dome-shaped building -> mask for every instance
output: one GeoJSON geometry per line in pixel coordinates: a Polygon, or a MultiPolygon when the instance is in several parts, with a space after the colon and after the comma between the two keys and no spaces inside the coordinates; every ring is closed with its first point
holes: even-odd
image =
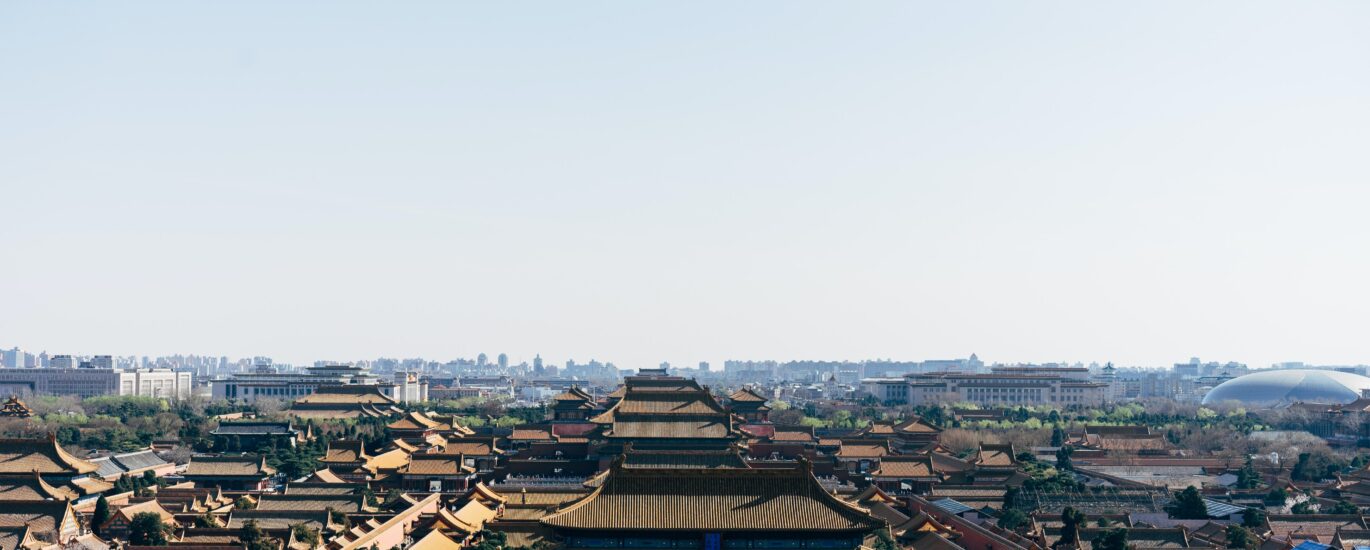
{"type": "Polygon", "coordinates": [[[1298,402],[1329,404],[1343,404],[1352,402],[1361,397],[1363,390],[1370,389],[1370,377],[1337,371],[1310,369],[1278,369],[1251,373],[1219,384],[1207,393],[1202,401],[1204,405],[1228,402],[1235,402],[1247,407],[1276,407],[1298,402]]]}

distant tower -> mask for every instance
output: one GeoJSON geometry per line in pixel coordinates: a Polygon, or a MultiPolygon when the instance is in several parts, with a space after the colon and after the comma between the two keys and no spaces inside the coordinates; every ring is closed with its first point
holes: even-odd
{"type": "Polygon", "coordinates": [[[500,353],[497,358],[498,364],[501,369],[507,369],[509,362],[507,354],[503,353],[500,353]]]}
{"type": "Polygon", "coordinates": [[[543,369],[543,361],[539,354],[537,354],[533,362],[534,369],[543,369]]]}
{"type": "Polygon", "coordinates": [[[477,366],[486,366],[488,363],[488,356],[484,353],[480,353],[477,358],[477,366]]]}

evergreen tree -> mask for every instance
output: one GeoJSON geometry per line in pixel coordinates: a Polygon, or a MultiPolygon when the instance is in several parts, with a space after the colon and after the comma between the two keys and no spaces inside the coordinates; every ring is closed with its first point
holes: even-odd
{"type": "Polygon", "coordinates": [[[1273,505],[1282,505],[1288,500],[1288,493],[1284,487],[1275,487],[1269,492],[1265,498],[1265,503],[1273,505]]]}
{"type": "Polygon", "coordinates": [[[507,545],[507,535],[499,531],[492,531],[488,529],[482,529],[477,535],[482,541],[475,546],[475,550],[501,550],[507,545]]]}
{"type": "Polygon", "coordinates": [[[1006,509],[1014,508],[1020,489],[1016,487],[1008,487],[1004,493],[1003,502],[1003,508],[1006,509]]]}
{"type": "Polygon", "coordinates": [[[1254,469],[1252,459],[1248,456],[1244,465],[1238,473],[1238,480],[1235,486],[1240,489],[1252,489],[1257,487],[1261,482],[1261,478],[1258,472],[1254,469]]]}
{"type": "Polygon", "coordinates": [[[874,545],[875,550],[899,550],[899,546],[897,545],[888,528],[884,528],[877,531],[876,533],[877,539],[874,545]]]}
{"type": "Polygon", "coordinates": [[[168,546],[168,534],[170,529],[163,521],[160,515],[152,512],[142,512],[133,516],[129,526],[129,541],[132,545],[143,546],[168,546]]]}
{"type": "Polygon", "coordinates": [[[248,520],[244,524],[239,537],[246,550],[277,550],[278,546],[275,540],[268,537],[255,520],[248,520]]]}
{"type": "Polygon", "coordinates": [[[1349,515],[1360,514],[1360,508],[1349,502],[1344,500],[1340,500],[1329,510],[1325,513],[1336,514],[1349,515]]]}
{"type": "Polygon", "coordinates": [[[1056,469],[1065,471],[1073,469],[1073,465],[1070,457],[1073,453],[1073,448],[1069,446],[1062,446],[1056,453],[1056,469]]]}
{"type": "Polygon", "coordinates": [[[1029,521],[1028,517],[1022,511],[1015,509],[1007,509],[998,517],[997,525],[1002,528],[1010,530],[1015,530],[1029,521]]]}
{"type": "Polygon", "coordinates": [[[1057,547],[1071,547],[1078,546],[1080,539],[1080,529],[1087,523],[1087,518],[1084,513],[1071,507],[1066,507],[1061,514],[1062,526],[1061,537],[1054,546],[1057,547]]]}
{"type": "Polygon", "coordinates": [[[319,530],[309,528],[306,524],[296,524],[291,527],[293,537],[297,540],[302,541],[309,544],[311,548],[319,546],[321,541],[319,530]]]}
{"type": "Polygon", "coordinates": [[[219,527],[217,523],[209,512],[205,512],[195,518],[194,523],[195,527],[200,528],[214,528],[219,527]]]}
{"type": "Polygon", "coordinates": [[[1176,492],[1174,500],[1166,506],[1166,510],[1171,516],[1178,519],[1208,519],[1207,508],[1198,490],[1194,486],[1189,486],[1185,490],[1176,492]]]}
{"type": "Polygon", "coordinates": [[[96,502],[91,521],[93,529],[98,536],[101,532],[103,524],[109,519],[111,514],[109,504],[104,494],[101,494],[96,502]]]}
{"type": "Polygon", "coordinates": [[[1241,526],[1235,525],[1229,525],[1226,529],[1227,549],[1251,550],[1259,546],[1260,542],[1249,530],[1241,526]]]}
{"type": "Polygon", "coordinates": [[[1128,550],[1128,538],[1129,532],[1127,528],[1116,528],[1110,529],[1102,533],[1092,541],[1092,546],[1093,550],[1128,550]]]}
{"type": "Polygon", "coordinates": [[[1050,444],[1053,447],[1060,447],[1064,444],[1065,438],[1065,433],[1059,426],[1055,426],[1052,430],[1050,444]]]}
{"type": "Polygon", "coordinates": [[[1258,528],[1263,526],[1265,522],[1265,513],[1259,509],[1253,508],[1247,508],[1242,515],[1242,526],[1249,528],[1258,528]]]}

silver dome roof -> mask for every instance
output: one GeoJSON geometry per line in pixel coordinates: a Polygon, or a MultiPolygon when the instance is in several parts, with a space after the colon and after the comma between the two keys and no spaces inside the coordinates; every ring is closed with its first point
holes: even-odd
{"type": "Polygon", "coordinates": [[[1337,371],[1310,369],[1279,369],[1251,373],[1222,383],[1210,390],[1202,401],[1204,405],[1228,402],[1236,402],[1246,406],[1271,407],[1286,405],[1296,402],[1335,404],[1349,403],[1361,397],[1363,390],[1370,389],[1370,377],[1337,371]]]}

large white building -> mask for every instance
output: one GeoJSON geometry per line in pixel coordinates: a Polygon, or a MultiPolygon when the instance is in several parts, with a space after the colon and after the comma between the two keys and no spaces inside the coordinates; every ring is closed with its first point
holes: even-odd
{"type": "Polygon", "coordinates": [[[987,406],[1076,405],[1099,406],[1109,401],[1109,383],[1090,379],[1088,369],[1047,367],[995,367],[990,374],[943,372],[909,374],[902,378],[867,379],[862,381],[862,392],[887,403],[916,405],[946,403],[970,403],[987,406]]]}
{"type": "Polygon", "coordinates": [[[215,399],[223,399],[249,403],[262,399],[274,399],[288,401],[314,393],[322,386],[355,385],[375,385],[381,393],[401,402],[419,402],[428,400],[428,383],[413,372],[396,372],[388,382],[369,372],[367,368],[349,365],[324,365],[305,368],[305,372],[279,372],[268,365],[258,366],[254,372],[237,374],[211,382],[211,396],[215,399]]]}
{"type": "Polygon", "coordinates": [[[168,369],[110,369],[88,368],[25,368],[0,370],[0,394],[33,395],[70,395],[84,397],[107,395],[128,395],[152,397],[181,398],[189,397],[192,392],[192,373],[175,371],[168,369]]]}

